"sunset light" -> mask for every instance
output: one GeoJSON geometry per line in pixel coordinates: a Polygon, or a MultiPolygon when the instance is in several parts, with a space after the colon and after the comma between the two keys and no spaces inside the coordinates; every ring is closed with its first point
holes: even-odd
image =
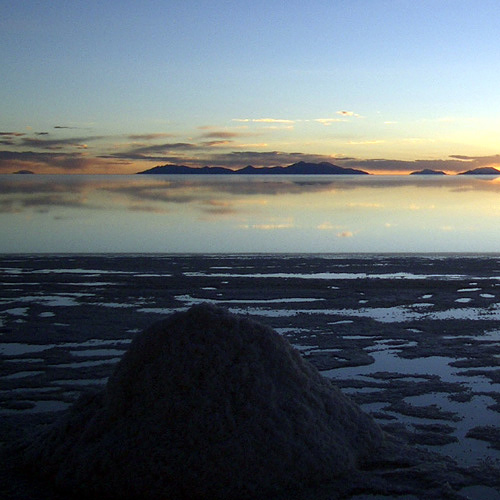
{"type": "Polygon", "coordinates": [[[406,174],[423,166],[452,174],[482,166],[498,166],[499,80],[497,37],[498,2],[461,0],[312,2],[306,9],[300,2],[258,1],[251,4],[215,2],[202,3],[152,0],[144,4],[87,2],[77,8],[69,2],[4,2],[0,8],[2,59],[0,133],[0,174],[27,170],[37,173],[68,174],[132,174],[161,164],[180,164],[194,167],[223,166],[236,169],[251,165],[255,167],[326,161],[376,174],[406,174]]]}

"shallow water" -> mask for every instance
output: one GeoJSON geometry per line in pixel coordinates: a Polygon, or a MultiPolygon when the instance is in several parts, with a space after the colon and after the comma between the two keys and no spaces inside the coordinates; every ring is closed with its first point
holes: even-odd
{"type": "Polygon", "coordinates": [[[55,388],[54,399],[63,409],[84,390],[105,384],[116,362],[138,332],[157,319],[195,303],[211,302],[269,324],[298,348],[303,355],[334,380],[367,411],[376,412],[377,417],[392,417],[412,430],[417,423],[443,423],[431,412],[425,417],[406,415],[395,403],[403,401],[415,410],[436,406],[443,412],[451,412],[459,418],[447,422],[459,442],[432,448],[468,464],[485,459],[500,459],[500,454],[486,442],[464,437],[471,426],[498,425],[500,414],[492,408],[500,392],[500,385],[486,376],[498,367],[500,304],[494,300],[498,293],[500,257],[495,255],[412,255],[324,255],[172,255],[0,256],[0,275],[4,286],[0,307],[0,416],[54,411],[59,407],[42,397],[44,389],[55,388]],[[465,362],[467,366],[456,368],[449,363],[465,362]],[[481,374],[467,374],[466,370],[480,370],[481,374]],[[382,378],[372,377],[381,372],[382,378]]]}

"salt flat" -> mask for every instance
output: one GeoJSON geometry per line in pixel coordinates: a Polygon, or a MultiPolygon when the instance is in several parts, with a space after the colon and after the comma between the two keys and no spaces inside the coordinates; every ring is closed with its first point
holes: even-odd
{"type": "Polygon", "coordinates": [[[49,422],[87,390],[104,385],[120,356],[137,333],[162,316],[197,303],[211,302],[239,314],[248,314],[280,332],[308,359],[374,417],[380,425],[413,445],[448,455],[464,468],[487,462],[499,464],[500,382],[500,257],[495,255],[330,255],[174,255],[157,257],[145,255],[45,255],[5,256],[0,257],[1,294],[0,307],[0,417],[4,423],[0,438],[6,444],[30,422],[49,422]]]}

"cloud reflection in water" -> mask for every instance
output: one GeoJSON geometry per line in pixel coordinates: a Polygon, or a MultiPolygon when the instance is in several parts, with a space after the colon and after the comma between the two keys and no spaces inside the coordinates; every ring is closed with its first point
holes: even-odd
{"type": "Polygon", "coordinates": [[[0,245],[0,252],[409,252],[432,252],[497,251],[500,246],[500,205],[498,201],[500,183],[493,178],[454,176],[441,177],[389,176],[267,176],[259,177],[195,176],[6,176],[0,176],[0,217],[3,236],[0,245]]]}

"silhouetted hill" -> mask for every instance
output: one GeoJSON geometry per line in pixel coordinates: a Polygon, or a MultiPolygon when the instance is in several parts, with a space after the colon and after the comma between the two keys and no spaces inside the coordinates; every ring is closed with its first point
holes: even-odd
{"type": "Polygon", "coordinates": [[[437,170],[427,169],[423,169],[423,170],[411,172],[409,175],[447,175],[445,172],[437,170]]]}
{"type": "Polygon", "coordinates": [[[236,175],[333,175],[370,175],[366,172],[361,170],[340,167],[329,162],[311,163],[302,161],[285,167],[278,166],[272,167],[265,167],[257,168],[252,166],[248,166],[237,170],[233,170],[222,167],[210,167],[206,166],[201,168],[190,167],[182,165],[169,165],[159,166],[137,173],[141,174],[193,175],[205,175],[210,174],[225,175],[229,174],[236,175]]]}
{"type": "Polygon", "coordinates": [[[351,479],[362,464],[384,460],[379,453],[386,439],[376,422],[294,349],[283,336],[266,326],[207,304],[202,304],[172,315],[137,336],[111,376],[105,389],[82,397],[54,426],[30,442],[25,457],[26,465],[69,494],[67,498],[132,499],[224,499],[243,500],[274,498],[279,494],[338,478],[351,479]]]}
{"type": "Polygon", "coordinates": [[[475,169],[469,170],[461,173],[458,175],[491,175],[500,176],[500,170],[497,169],[492,167],[481,167],[475,169]]]}
{"type": "Polygon", "coordinates": [[[182,165],[164,165],[162,166],[157,166],[150,169],[143,171],[137,173],[140,174],[156,174],[179,175],[196,175],[219,174],[217,175],[226,174],[234,174],[235,172],[229,169],[221,167],[209,167],[207,166],[199,168],[195,168],[182,165]]]}

